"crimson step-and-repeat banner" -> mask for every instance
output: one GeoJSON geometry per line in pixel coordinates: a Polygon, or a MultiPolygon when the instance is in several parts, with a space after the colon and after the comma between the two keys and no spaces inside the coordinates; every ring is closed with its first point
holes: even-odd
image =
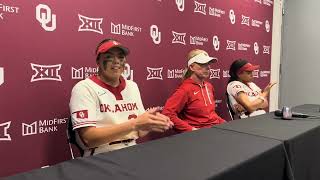
{"type": "Polygon", "coordinates": [[[183,71],[187,64],[186,56],[189,51],[196,48],[205,50],[212,56],[218,57],[219,61],[210,68],[210,81],[214,86],[218,114],[229,120],[225,103],[225,94],[228,77],[228,70],[231,63],[238,58],[245,58],[254,63],[261,65],[261,70],[254,71],[255,81],[260,87],[264,87],[270,80],[273,0],[98,0],[56,1],[42,0],[24,1],[0,0],[0,34],[1,38],[0,73],[0,177],[50,165],[70,159],[70,154],[66,138],[66,125],[69,115],[68,107],[71,89],[77,82],[97,72],[95,61],[95,49],[97,44],[105,38],[115,38],[130,48],[131,53],[128,57],[128,62],[124,76],[136,82],[139,86],[145,107],[163,106],[166,100],[180,83],[183,71]]]}

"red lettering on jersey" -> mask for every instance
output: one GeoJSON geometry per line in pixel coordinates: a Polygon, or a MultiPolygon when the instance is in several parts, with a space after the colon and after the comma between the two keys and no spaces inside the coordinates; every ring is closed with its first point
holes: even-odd
{"type": "Polygon", "coordinates": [[[100,112],[111,112],[110,106],[105,104],[100,104],[100,112]]]}
{"type": "Polygon", "coordinates": [[[119,112],[118,111],[122,112],[122,111],[117,103],[115,106],[115,112],[119,112]]]}
{"type": "Polygon", "coordinates": [[[122,111],[128,111],[128,108],[126,104],[121,104],[122,111]]]}
{"type": "Polygon", "coordinates": [[[127,106],[130,111],[132,110],[132,103],[127,103],[127,106]]]}
{"type": "Polygon", "coordinates": [[[232,87],[235,88],[237,89],[242,87],[240,86],[242,85],[236,85],[232,87]]]}
{"type": "Polygon", "coordinates": [[[131,103],[132,105],[132,110],[138,110],[137,104],[135,103],[131,103]]]}
{"type": "Polygon", "coordinates": [[[260,94],[256,91],[254,92],[247,92],[247,95],[251,97],[254,97],[260,94]]]}
{"type": "Polygon", "coordinates": [[[72,114],[76,113],[76,118],[83,119],[89,118],[88,117],[88,110],[80,110],[82,111],[77,111],[72,113],[72,114]]]}
{"type": "Polygon", "coordinates": [[[132,114],[128,116],[129,121],[130,119],[134,119],[138,117],[137,116],[136,114],[132,114]]]}

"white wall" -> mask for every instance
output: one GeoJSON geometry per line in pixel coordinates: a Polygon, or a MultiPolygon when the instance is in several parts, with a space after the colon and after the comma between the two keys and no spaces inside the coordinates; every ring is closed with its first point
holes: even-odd
{"type": "Polygon", "coordinates": [[[281,47],[281,39],[282,19],[282,0],[274,0],[273,24],[272,39],[272,45],[271,66],[271,82],[278,82],[278,84],[273,87],[270,96],[269,108],[271,112],[272,111],[278,109],[279,96],[280,78],[280,71],[281,47]]]}
{"type": "Polygon", "coordinates": [[[282,46],[281,73],[280,102],[281,106],[285,105],[289,106],[293,106],[301,104],[320,104],[320,96],[318,95],[320,91],[320,72],[319,74],[320,60],[319,46],[320,38],[320,20],[319,22],[320,14],[319,8],[320,6],[320,0],[286,0],[284,4],[283,30],[282,46]]]}

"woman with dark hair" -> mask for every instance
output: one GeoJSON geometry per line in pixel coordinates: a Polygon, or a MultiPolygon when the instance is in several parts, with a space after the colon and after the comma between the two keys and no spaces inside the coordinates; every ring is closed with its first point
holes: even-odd
{"type": "Polygon", "coordinates": [[[188,61],[188,67],[184,75],[182,84],[181,84],[167,101],[162,112],[164,114],[169,117],[174,124],[175,129],[181,132],[196,130],[200,128],[208,128],[214,125],[219,124],[225,122],[222,118],[217,115],[215,111],[215,107],[214,88],[210,82],[206,81],[209,76],[209,70],[211,64],[216,62],[218,58],[210,57],[206,51],[198,49],[194,49],[189,52],[187,57],[188,61]]]}
{"type": "Polygon", "coordinates": [[[276,83],[269,83],[263,91],[254,83],[252,82],[253,78],[253,71],[259,69],[260,65],[253,65],[246,60],[242,59],[238,59],[231,64],[229,72],[230,77],[227,88],[228,102],[231,106],[234,113],[241,118],[263,114],[266,113],[264,109],[268,107],[268,102],[267,98],[269,94],[270,90],[276,83]]]}
{"type": "Polygon", "coordinates": [[[169,118],[159,113],[157,109],[152,109],[146,112],[143,106],[139,90],[137,84],[133,81],[124,79],[122,76],[129,52],[129,49],[124,46],[117,41],[112,39],[105,39],[97,46],[96,53],[97,56],[96,61],[99,73],[77,83],[72,90],[70,102],[71,119],[76,135],[77,142],[84,151],[85,156],[111,151],[131,146],[136,144],[135,140],[139,137],[143,136],[150,131],[163,132],[171,128],[173,124],[169,118]]]}

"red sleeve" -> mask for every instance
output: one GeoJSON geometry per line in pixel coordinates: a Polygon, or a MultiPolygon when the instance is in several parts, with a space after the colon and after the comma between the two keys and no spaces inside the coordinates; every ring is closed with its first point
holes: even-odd
{"type": "Polygon", "coordinates": [[[183,132],[186,131],[192,131],[192,128],[194,128],[185,121],[179,118],[178,115],[184,107],[188,99],[187,92],[181,88],[178,88],[172,96],[167,100],[163,110],[162,113],[170,118],[171,120],[174,124],[176,129],[183,132]]]}

